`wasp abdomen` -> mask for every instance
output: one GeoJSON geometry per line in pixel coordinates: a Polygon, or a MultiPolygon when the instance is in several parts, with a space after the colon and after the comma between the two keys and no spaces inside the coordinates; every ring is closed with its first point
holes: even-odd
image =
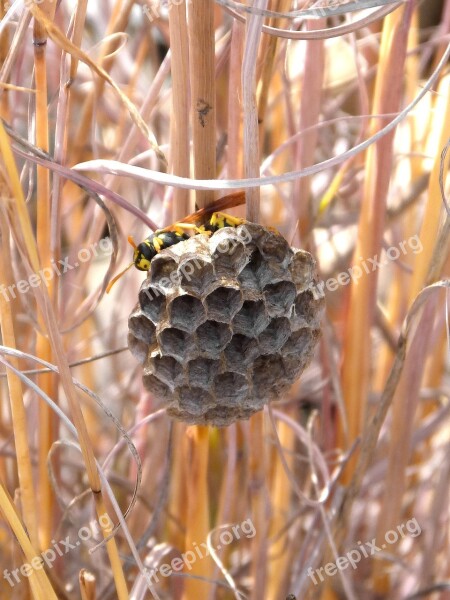
{"type": "Polygon", "coordinates": [[[134,252],[133,262],[138,270],[147,271],[150,269],[150,261],[162,250],[189,238],[188,234],[172,231],[156,231],[137,246],[134,252]]]}

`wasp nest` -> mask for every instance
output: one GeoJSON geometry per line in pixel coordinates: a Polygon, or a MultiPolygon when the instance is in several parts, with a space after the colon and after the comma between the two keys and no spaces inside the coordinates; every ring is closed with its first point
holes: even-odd
{"type": "Polygon", "coordinates": [[[161,252],[151,261],[151,269],[139,292],[139,302],[129,318],[129,349],[144,366],[143,383],[167,409],[169,415],[189,423],[225,426],[239,419],[247,419],[269,401],[280,397],[310,362],[319,335],[321,300],[315,297],[313,290],[316,283],[315,261],[309,252],[290,248],[284,237],[255,224],[247,223],[234,228],[223,228],[209,238],[205,235],[196,235],[161,252]]]}

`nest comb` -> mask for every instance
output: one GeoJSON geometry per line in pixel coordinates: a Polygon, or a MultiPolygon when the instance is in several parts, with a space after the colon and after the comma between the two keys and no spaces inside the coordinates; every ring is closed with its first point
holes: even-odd
{"type": "Polygon", "coordinates": [[[129,349],[143,365],[143,384],[167,409],[168,414],[187,423],[226,426],[240,419],[247,419],[271,400],[279,398],[298,377],[311,360],[320,332],[320,314],[323,301],[314,297],[312,288],[316,283],[315,261],[309,252],[291,248],[282,236],[256,224],[246,223],[235,228],[222,228],[209,238],[205,235],[197,235],[164,250],[151,261],[151,269],[139,292],[139,301],[129,318],[129,349]]]}

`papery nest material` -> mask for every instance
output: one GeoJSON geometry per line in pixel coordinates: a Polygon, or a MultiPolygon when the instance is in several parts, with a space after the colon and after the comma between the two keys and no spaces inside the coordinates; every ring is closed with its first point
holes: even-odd
{"type": "Polygon", "coordinates": [[[279,398],[300,375],[311,360],[320,332],[320,318],[323,300],[312,293],[317,283],[315,260],[309,252],[291,248],[282,236],[257,224],[247,223],[234,228],[223,228],[209,238],[205,235],[196,235],[163,251],[152,260],[151,269],[139,292],[139,301],[129,318],[129,349],[144,366],[143,384],[167,410],[169,415],[191,424],[226,426],[240,419],[247,419],[270,401],[279,398]]]}

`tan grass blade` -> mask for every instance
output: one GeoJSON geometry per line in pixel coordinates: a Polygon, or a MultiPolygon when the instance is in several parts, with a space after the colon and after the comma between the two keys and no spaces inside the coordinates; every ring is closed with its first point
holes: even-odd
{"type": "MultiPolygon", "coordinates": [[[[187,511],[185,551],[194,551],[194,544],[198,545],[207,538],[210,529],[209,514],[208,471],[209,437],[209,428],[202,426],[194,426],[187,429],[185,442],[187,465],[187,511]]],[[[189,600],[194,597],[198,600],[208,600],[208,585],[200,579],[188,578],[185,584],[183,600],[189,600]]],[[[195,560],[191,570],[185,573],[210,579],[212,569],[211,559],[207,558],[195,560]]]]}
{"type": "MultiPolygon", "coordinates": [[[[376,298],[377,272],[361,278],[359,285],[351,287],[350,298],[344,342],[344,356],[342,370],[342,383],[349,423],[348,438],[344,431],[340,428],[338,444],[344,448],[361,433],[366,416],[366,406],[371,359],[370,346],[371,327],[373,322],[376,298]]],[[[353,261],[354,265],[359,265],[361,260],[380,255],[387,195],[389,184],[389,175],[392,170],[393,151],[392,147],[393,137],[391,132],[369,149],[366,158],[365,170],[366,174],[359,227],[358,240],[353,261]]],[[[377,73],[373,111],[377,114],[397,112],[400,106],[402,89],[400,85],[393,86],[394,81],[401,82],[406,54],[408,23],[412,12],[407,8],[402,8],[385,19],[380,50],[380,63],[377,73]]],[[[344,473],[344,479],[348,481],[354,466],[354,458],[344,473]]],[[[371,133],[380,125],[374,122],[371,133]]]]}
{"type": "MultiPolygon", "coordinates": [[[[51,447],[57,435],[56,428],[56,422],[51,410],[47,405],[43,405],[39,413],[39,448],[38,453],[39,459],[40,539],[43,548],[48,548],[51,542],[55,504],[47,469],[47,457],[51,447]]],[[[33,30],[34,64],[36,91],[36,145],[47,153],[49,149],[49,136],[47,83],[47,66],[46,62],[47,40],[46,29],[35,19],[33,30]]],[[[36,235],[37,247],[40,259],[40,265],[44,268],[50,268],[53,256],[50,243],[50,178],[48,170],[38,165],[36,182],[37,186],[37,231],[36,235]]],[[[36,342],[36,352],[39,357],[48,362],[52,362],[52,351],[49,339],[40,332],[46,328],[41,314],[38,321],[39,327],[36,342]]],[[[57,386],[55,378],[52,374],[38,375],[37,383],[48,396],[55,397],[57,386]]],[[[49,21],[53,20],[56,5],[52,2],[45,1],[41,7],[43,13],[49,21]]],[[[50,280],[48,292],[50,299],[54,302],[55,283],[50,280]]]]}
{"type": "Polygon", "coordinates": [[[14,506],[4,487],[0,483],[0,508],[11,528],[24,554],[28,566],[33,567],[29,572],[29,580],[33,595],[35,600],[57,600],[57,597],[43,568],[43,562],[36,547],[31,543],[23,526],[17,514],[14,506]]]}
{"type": "Polygon", "coordinates": [[[38,20],[45,29],[49,37],[70,55],[86,64],[101,78],[110,84],[129,113],[131,118],[149,143],[163,164],[167,163],[165,156],[161,151],[154,136],[151,132],[134,105],[121,90],[120,88],[106,71],[90,58],[80,49],[75,46],[42,12],[37,5],[31,3],[30,10],[36,20],[38,20]]]}
{"type": "MultiPolygon", "coordinates": [[[[214,17],[214,4],[207,0],[193,0],[189,6],[188,15],[191,104],[194,163],[195,178],[211,179],[216,177],[216,163],[215,159],[216,147],[216,112],[215,79],[214,17]]],[[[214,192],[209,190],[196,192],[196,208],[202,208],[214,202],[214,192]]]]}
{"type": "MultiPolygon", "coordinates": [[[[28,438],[27,418],[23,400],[23,395],[21,383],[17,376],[8,369],[7,374],[10,406],[17,464],[17,471],[20,489],[20,495],[22,511],[22,517],[27,529],[31,543],[35,548],[39,548],[38,529],[38,522],[36,508],[36,496],[33,481],[33,475],[28,438]]],[[[9,237],[9,232],[4,216],[4,208],[2,207],[0,214],[1,245],[0,256],[0,277],[2,289],[6,288],[13,283],[12,274],[10,266],[9,237]]],[[[12,348],[16,348],[13,318],[11,303],[0,293],[0,325],[3,344],[12,348]]],[[[18,369],[18,360],[11,357],[12,365],[18,369]]]]}
{"type": "MultiPolygon", "coordinates": [[[[46,289],[47,288],[33,288],[37,299],[52,349],[55,362],[59,368],[60,380],[70,407],[73,421],[78,432],[81,449],[86,468],[89,481],[96,503],[96,508],[102,510],[98,514],[99,518],[105,514],[102,497],[99,477],[92,448],[79,402],[77,392],[74,386],[67,359],[61,337],[46,289]]],[[[11,184],[14,194],[14,207],[19,216],[22,235],[29,253],[29,259],[34,272],[39,272],[39,264],[35,242],[28,213],[6,133],[0,122],[0,149],[10,172],[11,184]]],[[[116,544],[114,538],[107,542],[107,550],[111,562],[118,595],[120,600],[127,598],[128,594],[124,576],[122,571],[116,544]]]]}
{"type": "MultiPolygon", "coordinates": [[[[172,58],[171,68],[172,82],[172,105],[170,129],[170,162],[172,173],[181,176],[189,176],[190,161],[189,142],[189,84],[188,80],[189,66],[189,47],[186,14],[186,7],[184,3],[172,4],[169,14],[169,27],[172,58]]],[[[172,222],[178,221],[190,213],[189,206],[189,191],[176,187],[173,192],[172,211],[172,222]]]]}

